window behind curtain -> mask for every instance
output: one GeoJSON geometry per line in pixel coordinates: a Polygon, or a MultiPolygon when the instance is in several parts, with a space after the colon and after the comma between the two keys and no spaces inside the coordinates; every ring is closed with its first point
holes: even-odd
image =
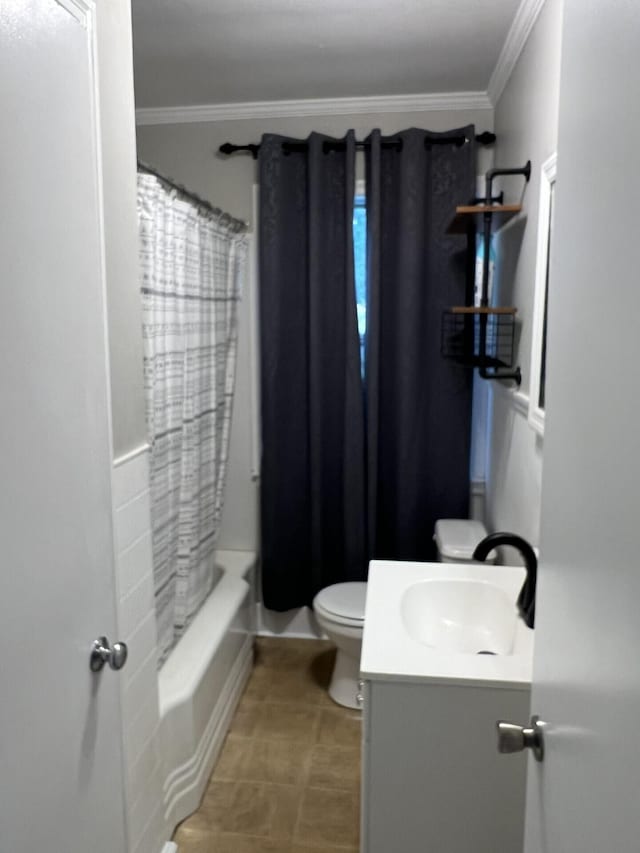
{"type": "Polygon", "coordinates": [[[365,367],[364,353],[366,330],[366,315],[367,293],[366,270],[366,202],[364,193],[358,188],[354,201],[353,228],[355,280],[358,327],[360,342],[360,350],[361,372],[364,377],[365,367]]]}

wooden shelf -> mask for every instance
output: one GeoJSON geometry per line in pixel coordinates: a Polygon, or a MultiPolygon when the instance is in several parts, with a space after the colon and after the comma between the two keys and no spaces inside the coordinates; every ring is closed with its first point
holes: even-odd
{"type": "Polygon", "coordinates": [[[447,229],[447,234],[466,234],[471,225],[481,226],[483,222],[483,214],[492,213],[492,230],[497,230],[522,211],[522,205],[516,204],[508,205],[466,205],[457,207],[455,216],[447,229]]]}
{"type": "Polygon", "coordinates": [[[449,309],[453,314],[476,314],[499,315],[515,315],[517,312],[517,308],[513,307],[502,307],[462,306],[454,306],[449,309]]]}

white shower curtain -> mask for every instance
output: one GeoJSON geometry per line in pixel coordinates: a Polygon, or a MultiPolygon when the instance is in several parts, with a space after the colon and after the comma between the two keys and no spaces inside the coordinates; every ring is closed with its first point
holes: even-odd
{"type": "Polygon", "coordinates": [[[237,342],[237,308],[247,251],[243,224],[224,214],[214,213],[178,194],[153,175],[138,173],[138,210],[144,350],[144,376],[147,424],[151,447],[150,462],[153,553],[159,656],[160,665],[212,589],[214,550],[222,509],[234,385],[237,342]]]}

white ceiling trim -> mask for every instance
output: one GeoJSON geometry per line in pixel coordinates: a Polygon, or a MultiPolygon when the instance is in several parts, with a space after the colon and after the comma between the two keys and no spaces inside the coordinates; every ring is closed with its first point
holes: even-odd
{"type": "Polygon", "coordinates": [[[496,106],[512,73],[546,0],[522,0],[510,29],[488,85],[487,94],[492,105],[496,106]]]}
{"type": "Polygon", "coordinates": [[[226,121],[248,119],[361,114],[377,113],[422,112],[445,110],[492,110],[493,106],[486,92],[481,91],[391,96],[374,96],[355,98],[334,98],[197,105],[184,107],[144,108],[136,110],[136,124],[141,125],[152,125],[226,121]]]}

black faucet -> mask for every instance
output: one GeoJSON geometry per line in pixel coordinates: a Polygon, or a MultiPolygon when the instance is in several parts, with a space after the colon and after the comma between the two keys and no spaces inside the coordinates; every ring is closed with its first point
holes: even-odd
{"type": "Polygon", "coordinates": [[[537,574],[537,559],[532,547],[528,542],[518,535],[506,532],[499,532],[488,535],[476,546],[473,555],[473,560],[484,561],[491,550],[500,546],[507,545],[515,547],[521,554],[524,560],[527,575],[517,601],[518,609],[528,627],[534,628],[535,618],[535,601],[537,574]]]}

